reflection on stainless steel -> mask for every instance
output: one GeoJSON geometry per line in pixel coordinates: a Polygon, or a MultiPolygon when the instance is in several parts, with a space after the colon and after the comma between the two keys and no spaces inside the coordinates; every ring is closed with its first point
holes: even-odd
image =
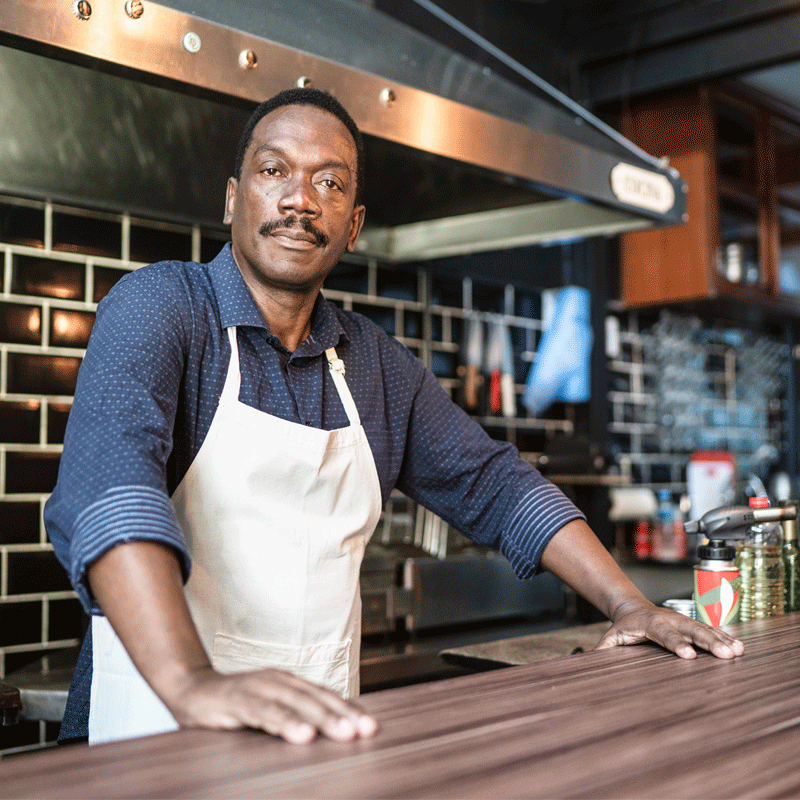
{"type": "Polygon", "coordinates": [[[71,9],[73,15],[80,21],[88,21],[92,13],[92,9],[90,3],[85,0],[74,0],[71,9]]]}
{"type": "Polygon", "coordinates": [[[534,617],[548,610],[564,610],[565,598],[563,584],[550,574],[541,574],[531,581],[519,581],[505,557],[493,554],[464,554],[443,559],[425,558],[408,559],[405,564],[405,585],[411,590],[413,606],[405,624],[410,631],[461,625],[494,619],[502,619],[520,615],[534,617]]]}
{"type": "MultiPolygon", "coordinates": [[[[512,84],[373,9],[338,0],[318,0],[300,4],[172,0],[162,3],[120,3],[72,4],[84,21],[45,0],[4,0],[0,12],[0,43],[36,51],[153,82],[202,91],[227,101],[252,103],[302,82],[333,93],[345,104],[369,139],[370,162],[386,181],[386,167],[397,161],[390,195],[409,198],[403,219],[392,218],[386,187],[373,188],[369,222],[378,230],[366,239],[387,259],[428,257],[424,237],[441,238],[435,254],[473,251],[497,247],[499,238],[487,236],[499,222],[493,217],[471,217],[466,230],[444,220],[443,231],[407,228],[392,236],[395,227],[460,215],[522,207],[500,231],[514,245],[681,222],[685,204],[680,180],[670,169],[655,167],[590,125],[575,125],[574,114],[512,84]],[[669,182],[678,200],[666,215],[618,200],[611,188],[609,174],[621,160],[669,182]],[[453,187],[466,194],[450,207],[438,197],[424,199],[426,173],[446,196],[453,187]],[[395,253],[393,242],[422,236],[422,243],[395,253]]],[[[162,107],[128,106],[133,94],[127,84],[114,85],[117,107],[95,102],[88,117],[99,129],[130,116],[146,127],[162,107]]],[[[38,124],[59,131],[64,115],[40,116],[56,110],[53,104],[31,104],[4,88],[3,106],[39,110],[38,124]]],[[[28,188],[16,177],[13,161],[0,170],[0,183],[21,190],[28,188]]],[[[77,128],[63,144],[80,151],[77,128]]],[[[71,77],[69,70],[54,82],[62,90],[71,77]]],[[[166,136],[167,157],[173,154],[166,136]]]]}
{"type": "Polygon", "coordinates": [[[243,50],[239,56],[239,64],[242,69],[247,70],[255,69],[258,63],[257,55],[251,50],[243,50]]]}
{"type": "Polygon", "coordinates": [[[144,12],[144,6],[142,0],[126,0],[125,7],[125,12],[133,19],[140,19],[144,12]]]}

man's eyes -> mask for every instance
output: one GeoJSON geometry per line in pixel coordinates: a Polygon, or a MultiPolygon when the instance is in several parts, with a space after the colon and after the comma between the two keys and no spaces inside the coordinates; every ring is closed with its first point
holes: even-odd
{"type": "MultiPolygon", "coordinates": [[[[323,177],[318,180],[318,183],[326,188],[326,189],[336,191],[344,191],[342,182],[338,179],[327,177],[323,177]]],[[[278,177],[283,176],[284,173],[281,167],[271,166],[263,166],[260,170],[261,173],[270,177],[278,177]]]]}

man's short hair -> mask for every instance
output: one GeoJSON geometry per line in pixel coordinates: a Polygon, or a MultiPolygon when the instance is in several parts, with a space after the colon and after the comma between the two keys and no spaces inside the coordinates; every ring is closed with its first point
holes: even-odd
{"type": "Polygon", "coordinates": [[[254,128],[263,117],[278,108],[290,105],[308,105],[315,106],[337,117],[345,126],[352,136],[357,152],[356,194],[355,201],[357,205],[362,201],[365,171],[365,159],[363,138],[355,122],[339,101],[327,92],[312,88],[294,88],[282,91],[259,105],[252,114],[243,131],[238,147],[235,164],[234,175],[237,181],[240,179],[245,153],[251,141],[254,128]]]}

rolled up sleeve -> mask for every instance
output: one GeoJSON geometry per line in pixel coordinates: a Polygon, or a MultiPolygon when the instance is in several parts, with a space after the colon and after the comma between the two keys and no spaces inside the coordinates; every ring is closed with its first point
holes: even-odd
{"type": "Polygon", "coordinates": [[[186,304],[181,304],[181,281],[143,270],[125,277],[99,306],[97,318],[81,369],[67,428],[57,484],[45,508],[45,525],[58,559],[66,569],[86,611],[100,613],[91,595],[86,576],[88,566],[116,544],[134,541],[156,541],[176,550],[186,579],[190,568],[189,558],[169,496],[167,484],[167,463],[172,447],[172,435],[190,326],[186,304]]]}

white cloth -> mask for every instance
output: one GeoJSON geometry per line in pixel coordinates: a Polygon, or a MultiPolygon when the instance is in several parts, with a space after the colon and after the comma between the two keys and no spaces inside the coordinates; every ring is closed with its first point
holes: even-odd
{"type": "MultiPolygon", "coordinates": [[[[351,424],[347,428],[326,431],[289,422],[247,406],[238,400],[240,377],[236,328],[228,328],[232,352],[224,388],[208,436],[172,498],[192,559],[192,573],[185,590],[195,624],[215,668],[227,673],[267,667],[279,667],[349,697],[358,695],[361,616],[359,572],[364,549],[377,524],[382,505],[379,481],[370,447],[344,378],[344,366],[332,348],[326,352],[334,382],[351,424]]],[[[151,734],[176,728],[178,724],[136,670],[105,617],[93,617],[93,672],[89,725],[90,744],[151,734]]]]}

